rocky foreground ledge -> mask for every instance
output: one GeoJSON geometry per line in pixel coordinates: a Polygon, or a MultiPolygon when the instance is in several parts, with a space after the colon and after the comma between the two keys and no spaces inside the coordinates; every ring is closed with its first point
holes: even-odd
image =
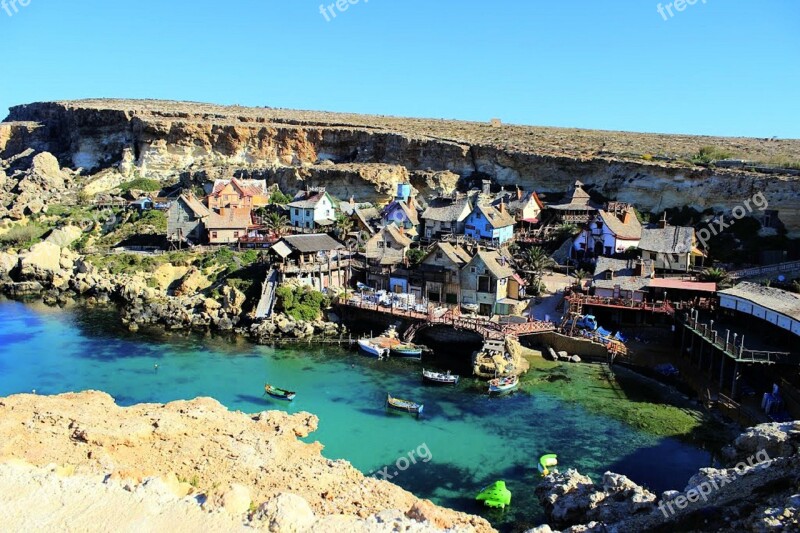
{"type": "MultiPolygon", "coordinates": [[[[547,476],[536,490],[553,527],[562,527],[564,533],[688,532],[753,532],[800,531],[800,421],[785,423],[763,424],[749,429],[723,450],[724,460],[720,468],[703,468],[689,480],[683,491],[666,491],[659,497],[622,475],[606,472],[600,484],[572,469],[547,476]]],[[[554,533],[550,525],[531,530],[527,533],[554,533]]]]}
{"type": "Polygon", "coordinates": [[[263,412],[253,416],[230,411],[213,399],[203,398],[166,404],[143,404],[125,408],[117,406],[110,395],[93,391],[50,397],[18,395],[0,399],[0,518],[8,529],[93,529],[112,524],[118,529],[169,524],[172,530],[229,531],[254,528],[272,531],[426,531],[490,532],[494,530],[484,519],[435,506],[386,481],[365,477],[347,462],[324,459],[321,444],[298,441],[317,429],[318,418],[308,413],[263,412]]]}

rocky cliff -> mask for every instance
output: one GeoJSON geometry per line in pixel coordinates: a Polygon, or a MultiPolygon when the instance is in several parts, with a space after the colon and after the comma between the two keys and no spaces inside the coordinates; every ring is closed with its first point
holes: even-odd
{"type": "Polygon", "coordinates": [[[443,509],[420,499],[390,483],[363,476],[347,462],[324,459],[321,444],[300,442],[317,428],[317,418],[307,413],[264,412],[254,415],[230,411],[211,398],[174,402],[166,405],[146,404],[121,409],[109,395],[97,391],[48,397],[21,395],[0,399],[0,513],[8,530],[40,529],[47,530],[96,530],[101,523],[114,523],[114,530],[155,529],[166,523],[172,529],[221,531],[254,528],[281,532],[342,531],[362,532],[381,531],[493,531],[482,518],[443,509]],[[206,513],[215,513],[204,521],[206,513]]]}
{"type": "Polygon", "coordinates": [[[474,123],[236,107],[158,101],[88,100],[69,102],[36,103],[12,108],[6,122],[0,125],[0,158],[8,159],[27,149],[55,153],[63,167],[90,175],[113,169],[124,178],[136,175],[161,179],[203,180],[232,175],[267,178],[290,190],[307,184],[327,186],[334,194],[367,200],[385,198],[398,182],[410,179],[420,190],[452,190],[458,179],[476,175],[492,177],[496,184],[556,193],[565,192],[576,178],[582,180],[598,195],[634,203],[642,209],[655,211],[683,206],[727,212],[761,190],[792,232],[800,233],[800,178],[790,172],[773,174],[701,167],[686,162],[704,146],[711,146],[743,158],[759,161],[800,161],[800,141],[679,136],[497,125],[474,123]]]}

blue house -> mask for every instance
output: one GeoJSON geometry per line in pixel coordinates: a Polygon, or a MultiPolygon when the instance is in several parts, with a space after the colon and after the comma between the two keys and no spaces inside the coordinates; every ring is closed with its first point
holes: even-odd
{"type": "Polygon", "coordinates": [[[508,212],[504,203],[500,203],[499,209],[490,205],[477,205],[466,220],[464,235],[475,239],[490,241],[496,244],[502,244],[513,239],[515,220],[508,212]]]}

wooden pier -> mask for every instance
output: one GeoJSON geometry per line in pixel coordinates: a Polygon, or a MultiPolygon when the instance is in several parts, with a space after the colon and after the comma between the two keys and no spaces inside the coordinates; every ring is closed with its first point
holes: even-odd
{"type": "Polygon", "coordinates": [[[682,356],[688,351],[692,363],[696,361],[701,371],[707,370],[709,377],[713,374],[716,360],[719,359],[719,386],[722,391],[726,376],[726,361],[733,364],[731,384],[731,395],[734,399],[737,395],[741,364],[757,364],[770,365],[779,364],[800,366],[800,358],[795,354],[788,352],[749,349],[745,347],[744,336],[727,331],[724,338],[714,329],[712,320],[709,324],[700,323],[697,310],[692,310],[678,317],[678,323],[682,326],[680,350],[682,356]],[[718,357],[714,357],[717,353],[722,354],[718,357]]]}

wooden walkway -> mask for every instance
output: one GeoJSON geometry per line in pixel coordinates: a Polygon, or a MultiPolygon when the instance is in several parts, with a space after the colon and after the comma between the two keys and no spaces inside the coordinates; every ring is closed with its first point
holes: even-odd
{"type": "Polygon", "coordinates": [[[617,309],[635,310],[656,313],[660,313],[672,316],[675,314],[675,308],[670,302],[642,302],[626,299],[603,297],[585,295],[572,293],[574,294],[564,297],[571,304],[576,304],[617,309]]]}
{"type": "Polygon", "coordinates": [[[487,319],[461,315],[457,309],[437,307],[431,304],[427,306],[427,312],[423,313],[413,310],[382,306],[356,297],[346,301],[339,301],[340,306],[372,311],[385,315],[407,319],[413,322],[411,326],[404,334],[404,341],[411,342],[418,332],[428,327],[437,326],[448,326],[457,330],[477,333],[487,340],[502,340],[508,337],[518,337],[556,330],[556,325],[550,322],[532,321],[515,324],[503,324],[487,319]]]}
{"type": "Polygon", "coordinates": [[[686,329],[723,353],[729,358],[739,363],[782,364],[800,365],[800,360],[790,352],[786,352],[759,350],[746,349],[744,345],[744,334],[736,344],[736,334],[733,341],[728,337],[723,339],[709,324],[699,323],[696,311],[693,316],[689,312],[679,319],[686,329]]]}
{"type": "Polygon", "coordinates": [[[278,272],[272,268],[268,273],[263,284],[261,297],[257,305],[255,318],[260,320],[262,319],[269,318],[272,314],[277,295],[276,293],[278,285],[278,272]]]}
{"type": "Polygon", "coordinates": [[[757,278],[763,276],[776,276],[782,273],[787,273],[800,272],[800,261],[794,261],[782,263],[728,272],[730,279],[737,281],[749,278],[757,278]]]}

